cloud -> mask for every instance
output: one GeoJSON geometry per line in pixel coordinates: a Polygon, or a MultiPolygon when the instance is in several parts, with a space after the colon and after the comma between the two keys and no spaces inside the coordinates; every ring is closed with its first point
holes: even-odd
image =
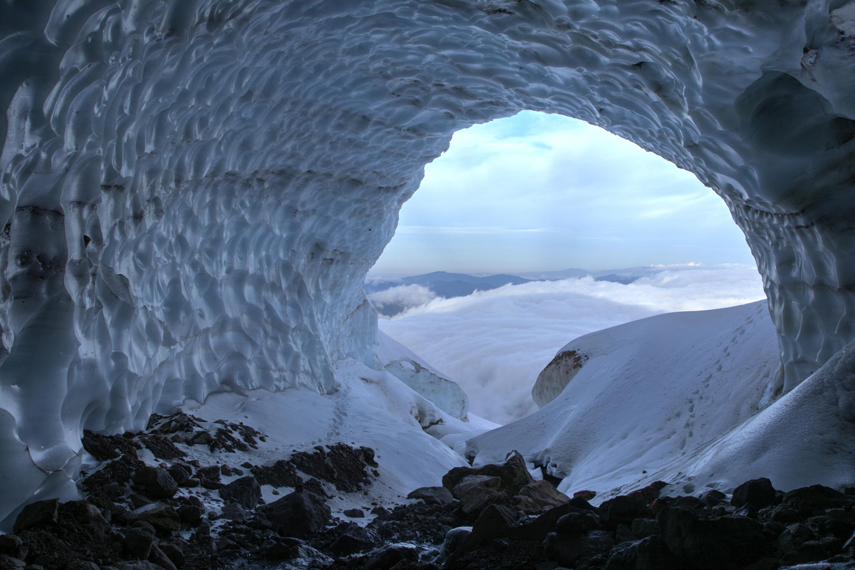
{"type": "Polygon", "coordinates": [[[413,307],[422,306],[437,298],[436,294],[428,288],[424,286],[415,284],[392,287],[388,289],[367,295],[368,298],[379,312],[392,313],[405,311],[413,307]]]}
{"type": "Polygon", "coordinates": [[[629,285],[595,281],[590,278],[549,282],[535,282],[501,288],[454,299],[436,298],[391,320],[380,320],[382,330],[411,349],[440,371],[457,381],[469,395],[472,412],[499,423],[507,423],[531,413],[537,409],[530,396],[530,390],[539,373],[561,347],[577,337],[594,331],[665,312],[712,309],[755,301],[764,298],[760,276],[753,266],[731,264],[717,266],[695,265],[670,266],[651,276],[642,278],[629,285]]]}

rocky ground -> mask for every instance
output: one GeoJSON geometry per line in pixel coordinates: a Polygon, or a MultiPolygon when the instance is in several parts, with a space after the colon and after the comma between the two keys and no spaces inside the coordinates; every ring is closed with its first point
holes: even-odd
{"type": "Polygon", "coordinates": [[[331,570],[527,569],[624,570],[820,570],[855,569],[855,494],[817,486],[781,493],[766,479],[748,481],[729,497],[713,489],[698,497],[659,497],[663,482],[592,507],[593,492],[582,492],[569,499],[546,480],[533,480],[521,456],[512,453],[503,465],[453,469],[443,477],[442,486],[414,490],[405,503],[390,510],[376,504],[345,510],[335,518],[329,505],[334,495],[365,498],[378,473],[373,450],[340,444],[297,453],[268,465],[230,465],[222,459],[255,447],[264,435],[247,426],[220,420],[209,424],[181,412],[168,417],[154,416],[145,432],[111,436],[85,433],[84,447],[100,464],[82,476],[79,485],[83,500],[61,503],[53,499],[30,504],[18,515],[13,534],[0,535],[0,570],[23,568],[27,570],[162,570],[299,568],[331,570]],[[206,464],[189,456],[211,458],[206,464]]]}

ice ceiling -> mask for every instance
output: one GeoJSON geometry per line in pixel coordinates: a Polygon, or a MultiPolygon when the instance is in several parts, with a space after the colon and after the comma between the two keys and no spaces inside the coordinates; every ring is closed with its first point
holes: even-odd
{"type": "Polygon", "coordinates": [[[293,0],[59,0],[7,0],[0,7],[0,107],[7,109],[3,123],[0,291],[3,360],[0,366],[0,476],[8,490],[0,500],[0,516],[34,491],[45,492],[74,470],[81,428],[116,431],[142,426],[150,412],[221,389],[306,387],[325,393],[336,389],[332,363],[347,356],[371,363],[376,320],[362,293],[362,279],[393,234],[400,205],[417,189],[425,165],[446,149],[453,131],[524,109],[565,114],[604,127],[693,172],[723,198],[746,237],[762,273],[779,336],[789,389],[855,337],[850,316],[855,308],[855,202],[850,195],[855,167],[855,3],[842,0],[293,0]]]}

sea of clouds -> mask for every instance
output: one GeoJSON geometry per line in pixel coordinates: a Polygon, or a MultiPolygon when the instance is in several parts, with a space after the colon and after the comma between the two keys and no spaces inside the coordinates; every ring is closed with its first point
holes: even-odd
{"type": "Polygon", "coordinates": [[[504,425],[537,410],[529,393],[539,373],[565,344],[587,333],[665,312],[706,310],[748,303],[764,298],[761,279],[754,266],[734,264],[706,266],[691,264],[663,267],[661,272],[625,285],[586,278],[512,285],[451,299],[432,296],[431,292],[420,286],[397,287],[386,291],[382,300],[411,308],[390,319],[380,319],[380,329],[411,349],[440,371],[459,383],[469,395],[472,413],[504,425]]]}

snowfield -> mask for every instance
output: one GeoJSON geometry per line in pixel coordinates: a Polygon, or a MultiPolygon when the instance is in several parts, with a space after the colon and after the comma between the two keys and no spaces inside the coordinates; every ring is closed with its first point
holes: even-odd
{"type": "Polygon", "coordinates": [[[470,440],[464,453],[478,464],[497,462],[513,448],[563,481],[558,488],[569,495],[586,488],[601,493],[599,500],[660,480],[669,482],[673,494],[699,493],[708,487],[727,492],[750,478],[770,477],[776,487],[786,490],[817,483],[839,488],[855,483],[851,467],[855,453],[846,425],[852,413],[849,387],[855,374],[855,358],[848,348],[796,389],[781,396],[783,380],[776,336],[765,301],[725,309],[659,315],[586,335],[561,348],[584,356],[584,361],[569,382],[561,374],[543,375],[534,389],[557,395],[535,414],[470,440]]]}

